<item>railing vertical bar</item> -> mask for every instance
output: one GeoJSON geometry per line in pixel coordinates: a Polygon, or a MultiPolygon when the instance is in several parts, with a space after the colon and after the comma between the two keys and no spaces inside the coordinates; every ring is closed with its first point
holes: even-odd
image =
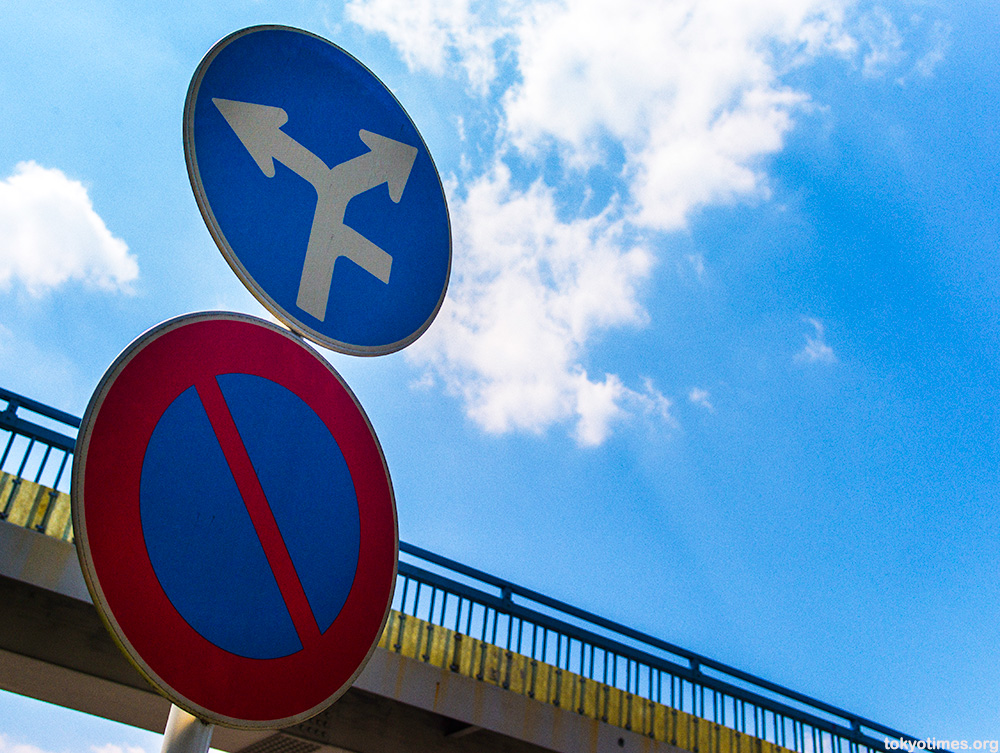
{"type": "Polygon", "coordinates": [[[28,446],[23,456],[16,475],[20,478],[23,474],[23,471],[36,441],[34,438],[30,438],[28,446]]]}
{"type": "Polygon", "coordinates": [[[403,578],[403,585],[401,597],[400,602],[400,612],[405,614],[406,610],[405,605],[410,578],[406,576],[402,576],[403,578]]]}
{"type": "Polygon", "coordinates": [[[34,483],[39,484],[43,472],[46,464],[51,453],[52,447],[51,445],[47,445],[45,451],[34,479],[34,483]]]}
{"type": "Polygon", "coordinates": [[[10,450],[15,439],[18,435],[13,432],[11,432],[7,442],[3,454],[1,459],[0,457],[0,469],[1,471],[4,464],[5,464],[10,450]]]}
{"type": "Polygon", "coordinates": [[[64,451],[61,463],[53,484],[53,489],[57,489],[68,461],[72,453],[64,451]]]}

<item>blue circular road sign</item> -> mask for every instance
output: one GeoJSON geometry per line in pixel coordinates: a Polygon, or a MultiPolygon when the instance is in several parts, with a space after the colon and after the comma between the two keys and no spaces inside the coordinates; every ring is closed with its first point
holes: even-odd
{"type": "Polygon", "coordinates": [[[381,355],[410,345],[430,325],[444,298],[450,273],[451,253],[450,223],[441,181],[426,145],[403,107],[373,73],[341,48],[311,33],[281,26],[256,26],[233,33],[216,44],[199,64],[188,91],[184,116],[184,145],[189,175],[200,210],[221,252],[239,277],[263,305],[295,331],[328,348],[355,355],[381,355]]]}

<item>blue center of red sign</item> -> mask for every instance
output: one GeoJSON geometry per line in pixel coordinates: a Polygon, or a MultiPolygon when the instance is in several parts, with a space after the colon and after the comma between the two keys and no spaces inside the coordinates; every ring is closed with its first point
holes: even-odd
{"type": "Polygon", "coordinates": [[[331,432],[308,405],[293,392],[267,378],[234,372],[203,380],[179,394],[157,422],[143,460],[140,487],[140,515],[146,546],[156,577],[173,606],[196,632],[221,649],[256,660],[279,658],[300,651],[310,634],[324,633],[336,619],[350,593],[358,563],[360,540],[358,499],[345,458],[331,432]]]}
{"type": "Polygon", "coordinates": [[[72,486],[73,519],[86,582],[103,619],[137,668],[178,706],[211,723],[253,728],[276,728],[299,722],[328,706],[350,686],[374,649],[387,618],[396,576],[397,532],[394,500],[385,460],[372,427],[353,394],[326,360],[285,329],[244,315],[210,311],[172,319],[141,335],[112,365],[95,392],[82,426],[72,486]]]}

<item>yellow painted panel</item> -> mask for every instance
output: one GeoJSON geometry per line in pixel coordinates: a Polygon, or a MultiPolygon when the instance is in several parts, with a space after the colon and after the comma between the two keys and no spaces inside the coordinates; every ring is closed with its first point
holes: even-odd
{"type": "Polygon", "coordinates": [[[406,615],[392,611],[380,644],[385,648],[535,699],[696,753],[783,753],[783,748],[712,722],[556,667],[406,615]]]}
{"type": "Polygon", "coordinates": [[[0,477],[0,510],[6,509],[9,503],[8,522],[27,528],[33,528],[42,523],[50,504],[54,505],[52,514],[47,524],[45,533],[60,539],[68,526],[71,512],[69,495],[59,492],[25,479],[21,479],[7,472],[1,472],[0,477]]]}

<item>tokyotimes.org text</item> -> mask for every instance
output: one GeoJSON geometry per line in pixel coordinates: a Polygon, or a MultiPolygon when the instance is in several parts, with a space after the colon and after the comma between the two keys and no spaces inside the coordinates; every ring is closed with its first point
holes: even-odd
{"type": "Polygon", "coordinates": [[[884,743],[885,751],[903,751],[910,753],[917,751],[989,751],[989,753],[998,753],[1000,749],[1000,740],[962,740],[929,738],[922,740],[913,740],[901,738],[893,739],[886,737],[884,743]]]}

